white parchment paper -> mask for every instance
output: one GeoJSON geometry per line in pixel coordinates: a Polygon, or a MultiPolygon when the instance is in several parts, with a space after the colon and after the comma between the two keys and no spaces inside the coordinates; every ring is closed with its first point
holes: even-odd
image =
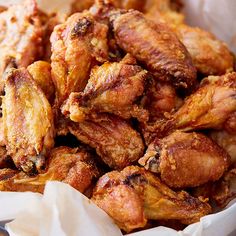
{"type": "MultiPolygon", "coordinates": [[[[121,232],[108,215],[92,203],[83,195],[71,187],[65,184],[57,182],[48,182],[45,189],[44,195],[29,192],[23,193],[16,193],[0,192],[0,221],[10,220],[15,219],[6,225],[6,227],[11,236],[77,236],[81,235],[98,236],[122,236],[121,232]]],[[[184,11],[189,24],[207,29],[229,45],[232,51],[236,52],[236,25],[235,20],[236,4],[236,0],[183,0],[185,4],[184,11]]],[[[217,236],[236,235],[236,204],[231,203],[231,206],[221,212],[203,217],[200,222],[188,226],[184,231],[178,232],[172,229],[164,227],[159,227],[135,233],[131,236],[217,236]]],[[[66,15],[70,10],[70,3],[74,0],[38,0],[40,7],[47,12],[58,11],[66,15]]],[[[22,0],[0,0],[0,5],[7,6],[12,3],[20,2],[22,0]]]]}

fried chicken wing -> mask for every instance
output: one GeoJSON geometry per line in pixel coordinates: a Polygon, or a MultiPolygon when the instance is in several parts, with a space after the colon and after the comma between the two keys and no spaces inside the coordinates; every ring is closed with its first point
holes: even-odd
{"type": "Polygon", "coordinates": [[[69,131],[80,141],[96,149],[97,154],[99,155],[106,164],[112,168],[119,169],[123,168],[136,161],[143,155],[144,149],[144,145],[141,137],[139,133],[132,128],[127,122],[115,116],[102,114],[98,115],[95,115],[88,120],[78,123],[72,123],[68,124],[69,131]]]}
{"type": "Polygon", "coordinates": [[[221,147],[230,155],[231,159],[231,164],[236,164],[236,134],[231,134],[224,130],[219,130],[221,131],[212,131],[210,134],[211,138],[221,147]]]}
{"type": "Polygon", "coordinates": [[[176,131],[163,139],[156,139],[148,148],[145,155],[139,161],[140,164],[149,170],[156,173],[160,173],[161,179],[163,181],[170,187],[178,188],[195,187],[211,181],[217,181],[224,173],[228,167],[230,158],[226,152],[205,135],[198,133],[185,133],[180,131],[176,131]]]}
{"type": "Polygon", "coordinates": [[[108,27],[105,25],[94,20],[93,16],[87,12],[77,13],[69,17],[65,23],[57,25],[54,30],[51,36],[52,50],[51,62],[52,70],[52,77],[55,85],[57,102],[60,105],[69,95],[72,92],[82,91],[86,85],[91,67],[99,62],[101,63],[107,60],[108,56],[107,35],[108,27]]]}
{"type": "Polygon", "coordinates": [[[107,63],[103,64],[102,66],[93,68],[88,83],[83,92],[79,93],[72,93],[62,109],[62,113],[67,116],[73,121],[80,122],[84,120],[88,114],[105,112],[112,113],[126,119],[133,117],[135,117],[139,120],[146,121],[148,118],[148,112],[136,104],[135,103],[139,97],[143,94],[145,87],[145,83],[147,76],[147,72],[135,64],[135,60],[126,57],[121,62],[107,63]]]}
{"type": "Polygon", "coordinates": [[[164,184],[154,175],[140,167],[134,166],[129,166],[120,172],[116,171],[109,172],[100,178],[94,190],[92,199],[96,204],[110,215],[115,221],[119,227],[127,232],[137,228],[144,227],[148,219],[157,220],[162,220],[175,219],[180,221],[185,224],[196,222],[203,216],[207,214],[211,211],[211,207],[206,203],[198,199],[191,196],[187,193],[183,191],[179,192],[174,192],[164,184]]]}
{"type": "MultiPolygon", "coordinates": [[[[89,154],[84,151],[77,148],[72,149],[68,147],[60,147],[53,149],[50,153],[48,166],[45,172],[38,175],[34,177],[30,177],[22,172],[16,173],[13,176],[6,173],[6,175],[2,174],[2,179],[0,178],[0,191],[30,191],[43,193],[46,182],[51,180],[61,181],[65,183],[69,184],[76,189],[81,192],[85,192],[91,184],[94,179],[99,176],[99,172],[92,158],[89,154]]],[[[1,169],[0,171],[0,175],[1,177],[1,169]]]]}
{"type": "Polygon", "coordinates": [[[201,29],[196,27],[192,27],[182,24],[175,27],[175,31],[181,41],[185,46],[193,59],[193,63],[196,67],[198,71],[204,75],[220,75],[224,74],[228,71],[233,69],[233,57],[228,48],[224,43],[216,39],[212,34],[201,29]]]}
{"type": "Polygon", "coordinates": [[[34,80],[40,88],[41,88],[48,100],[52,103],[54,98],[54,85],[51,76],[51,66],[48,62],[42,61],[37,61],[27,67],[27,69],[34,80]]]}
{"type": "Polygon", "coordinates": [[[145,65],[149,71],[153,73],[157,79],[161,79],[165,81],[169,81],[177,87],[190,88],[196,83],[196,70],[192,63],[191,57],[184,46],[179,40],[173,31],[169,27],[167,24],[159,22],[160,23],[155,23],[145,18],[143,14],[135,10],[131,10],[126,12],[120,11],[111,13],[110,20],[112,22],[114,34],[118,45],[124,50],[134,56],[139,61],[145,65]]]}
{"type": "Polygon", "coordinates": [[[28,66],[30,64],[36,59],[40,57],[42,53],[42,40],[43,32],[39,18],[38,12],[37,5],[35,0],[26,0],[21,3],[13,5],[6,10],[0,14],[0,53],[1,57],[0,64],[0,91],[3,92],[4,82],[2,76],[4,72],[7,67],[15,67],[19,68],[28,66]]]}
{"type": "Polygon", "coordinates": [[[13,159],[16,166],[26,172],[29,173],[40,171],[44,166],[48,150],[52,148],[54,144],[54,129],[52,109],[48,101],[40,88],[39,88],[26,69],[22,68],[23,69],[11,69],[8,73],[5,84],[5,95],[2,102],[3,116],[4,134],[6,141],[6,145],[8,153],[13,159]]]}
{"type": "Polygon", "coordinates": [[[236,111],[236,74],[234,71],[233,73],[229,73],[222,76],[210,76],[204,79],[201,85],[198,90],[187,98],[184,103],[182,107],[174,114],[171,122],[166,125],[170,127],[173,126],[176,128],[184,130],[206,129],[211,128],[216,129],[220,129],[228,119],[230,115],[236,111]]]}

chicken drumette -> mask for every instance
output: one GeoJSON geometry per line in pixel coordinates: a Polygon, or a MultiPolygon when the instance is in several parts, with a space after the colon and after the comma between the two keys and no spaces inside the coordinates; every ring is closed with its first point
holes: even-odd
{"type": "Polygon", "coordinates": [[[139,133],[132,128],[129,123],[123,120],[118,117],[104,114],[94,115],[88,120],[78,123],[74,123],[70,122],[68,125],[69,131],[80,141],[89,145],[94,148],[103,161],[112,168],[119,169],[123,168],[138,160],[143,154],[144,150],[144,145],[141,137],[139,133]]]}
{"type": "Polygon", "coordinates": [[[50,152],[48,165],[46,171],[34,177],[28,177],[25,173],[21,172],[14,171],[14,172],[9,169],[0,170],[0,191],[30,191],[43,193],[44,188],[47,181],[52,181],[54,180],[63,182],[69,184],[76,189],[81,192],[85,192],[90,186],[95,178],[99,176],[99,172],[90,154],[78,148],[59,147],[54,149],[50,152]]]}
{"type": "Polygon", "coordinates": [[[185,133],[180,131],[176,131],[163,139],[157,139],[151,144],[149,146],[144,157],[139,160],[139,163],[147,169],[156,173],[160,173],[161,178],[168,186],[176,188],[194,187],[212,181],[218,180],[228,168],[230,159],[226,152],[205,135],[198,133],[185,133]]]}
{"type": "Polygon", "coordinates": [[[6,10],[0,13],[0,55],[1,58],[0,63],[0,91],[2,94],[4,85],[3,74],[7,67],[14,67],[18,68],[27,66],[42,55],[42,42],[43,32],[40,21],[39,16],[39,12],[37,8],[36,0],[26,0],[21,3],[13,5],[6,10]]]}
{"type": "Polygon", "coordinates": [[[198,199],[191,196],[186,192],[182,191],[178,192],[174,192],[164,184],[154,175],[140,167],[134,166],[129,166],[120,172],[116,171],[109,172],[100,178],[94,190],[92,200],[101,208],[105,211],[113,218],[120,228],[127,232],[145,226],[148,219],[157,220],[166,220],[173,219],[178,220],[185,224],[193,223],[199,220],[203,216],[207,214],[211,211],[211,207],[201,198],[198,199]]]}
{"type": "Polygon", "coordinates": [[[69,96],[71,92],[82,91],[86,85],[91,67],[99,62],[101,63],[107,60],[108,56],[107,35],[108,27],[105,25],[94,20],[94,18],[90,13],[86,11],[82,13],[76,13],[69,17],[65,23],[56,26],[51,36],[52,50],[51,62],[52,70],[52,76],[56,90],[56,104],[61,105],[64,100],[69,96]]]}
{"type": "Polygon", "coordinates": [[[12,157],[14,162],[17,167],[28,173],[35,173],[45,167],[45,157],[47,156],[47,152],[54,146],[54,126],[52,110],[50,105],[44,94],[30,75],[26,69],[22,68],[23,69],[11,69],[6,76],[5,85],[5,95],[2,100],[3,118],[4,134],[8,154],[12,157]]]}
{"type": "Polygon", "coordinates": [[[79,93],[72,93],[62,109],[62,113],[67,116],[72,120],[76,122],[82,122],[90,113],[97,113],[106,112],[115,114],[125,119],[135,117],[139,120],[146,121],[148,118],[148,112],[140,107],[135,103],[143,94],[145,87],[145,82],[148,76],[146,71],[136,65],[136,60],[128,55],[119,63],[106,63],[99,67],[93,68],[88,83],[83,92],[79,93]]]}

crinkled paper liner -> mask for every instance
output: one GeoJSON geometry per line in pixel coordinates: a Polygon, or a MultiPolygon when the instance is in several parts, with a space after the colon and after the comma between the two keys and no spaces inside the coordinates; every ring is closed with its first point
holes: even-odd
{"type": "MultiPolygon", "coordinates": [[[[109,216],[79,192],[64,183],[55,182],[48,182],[45,189],[44,195],[27,192],[23,193],[5,192],[0,192],[0,222],[15,219],[5,226],[11,236],[76,236],[80,235],[97,236],[120,236],[122,233],[109,216]]],[[[185,4],[185,11],[187,22],[192,25],[201,27],[212,32],[219,38],[227,43],[232,51],[236,54],[236,25],[235,20],[236,4],[236,0],[183,0],[185,4]]],[[[200,222],[188,226],[182,231],[178,231],[165,227],[157,227],[128,235],[138,236],[216,236],[236,235],[236,203],[231,202],[227,208],[218,213],[209,215],[201,218],[200,222]]],[[[58,11],[66,15],[70,10],[70,3],[74,0],[38,0],[40,7],[48,12],[58,11]]],[[[0,5],[7,5],[17,2],[22,0],[0,0],[0,5]]]]}

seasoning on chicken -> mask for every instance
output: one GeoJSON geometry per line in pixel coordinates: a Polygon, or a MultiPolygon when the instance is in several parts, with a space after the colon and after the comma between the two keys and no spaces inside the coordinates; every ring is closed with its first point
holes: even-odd
{"type": "Polygon", "coordinates": [[[83,121],[90,113],[100,113],[105,112],[112,113],[126,119],[134,117],[141,121],[145,121],[148,120],[148,112],[138,105],[136,102],[143,94],[145,87],[145,83],[148,76],[146,71],[136,65],[136,60],[127,56],[120,62],[106,63],[99,67],[96,67],[92,69],[89,81],[83,92],[79,93],[72,93],[62,109],[62,113],[70,118],[72,121],[79,122],[83,121]]]}
{"type": "Polygon", "coordinates": [[[236,110],[236,74],[234,71],[233,73],[229,73],[222,76],[210,76],[204,79],[201,84],[198,90],[187,98],[184,103],[182,107],[174,114],[172,120],[166,123],[166,128],[168,129],[175,128],[183,130],[187,130],[206,129],[210,128],[215,129],[219,129],[223,127],[224,123],[228,120],[229,116],[233,114],[236,110]]]}
{"type": "Polygon", "coordinates": [[[34,80],[37,84],[42,90],[50,103],[52,103],[54,98],[54,85],[51,76],[51,66],[48,62],[42,61],[37,61],[27,67],[27,69],[34,80]]]}
{"type": "Polygon", "coordinates": [[[139,133],[132,128],[127,122],[115,116],[103,114],[98,115],[93,115],[90,119],[83,122],[77,123],[72,123],[72,122],[68,124],[69,131],[80,141],[87,144],[95,149],[97,153],[106,164],[112,168],[116,169],[120,169],[125,167],[136,161],[143,155],[144,149],[144,145],[141,137],[139,133]]]}
{"type": "Polygon", "coordinates": [[[148,219],[157,220],[167,220],[174,219],[186,224],[197,222],[201,217],[211,212],[211,207],[205,202],[191,196],[186,192],[182,191],[178,192],[174,192],[164,184],[154,175],[140,167],[134,166],[129,166],[120,172],[116,171],[109,172],[100,178],[94,190],[92,200],[101,208],[111,216],[119,227],[127,232],[145,226],[148,219]]]}
{"type": "Polygon", "coordinates": [[[106,61],[108,57],[107,35],[108,27],[105,25],[94,20],[93,16],[87,12],[76,13],[69,17],[65,23],[56,26],[51,36],[52,50],[51,62],[52,72],[52,76],[56,90],[56,103],[59,107],[65,99],[73,92],[82,91],[86,85],[89,75],[90,70],[92,66],[106,61]]]}
{"type": "MultiPolygon", "coordinates": [[[[46,170],[38,175],[33,177],[28,177],[25,173],[21,172],[16,173],[12,176],[5,176],[2,174],[2,178],[0,178],[0,191],[30,191],[43,193],[44,188],[47,181],[60,181],[69,184],[76,189],[82,193],[86,191],[91,185],[93,180],[99,176],[99,172],[90,154],[78,148],[73,149],[68,147],[59,147],[54,149],[50,153],[49,158],[49,162],[46,170]]],[[[0,171],[0,177],[1,175],[1,169],[0,171]]]]}
{"type": "Polygon", "coordinates": [[[14,67],[18,68],[27,66],[33,62],[42,55],[42,40],[43,32],[40,21],[39,16],[39,12],[37,8],[36,0],[26,0],[18,4],[13,5],[6,10],[0,13],[0,58],[1,56],[0,65],[0,92],[3,93],[4,81],[2,78],[3,74],[7,67],[14,67]]]}
{"type": "Polygon", "coordinates": [[[178,188],[195,187],[205,183],[218,180],[224,173],[228,169],[230,158],[227,154],[224,149],[221,148],[205,135],[198,133],[185,133],[180,131],[176,131],[163,139],[156,139],[148,148],[145,155],[138,162],[147,169],[153,172],[160,173],[161,180],[171,187],[178,188]]]}
{"type": "Polygon", "coordinates": [[[42,91],[37,85],[30,75],[27,70],[22,68],[23,69],[11,69],[8,73],[5,84],[5,95],[2,102],[4,134],[6,142],[7,153],[12,157],[14,162],[17,167],[28,173],[33,173],[40,172],[45,166],[45,160],[48,150],[52,148],[54,144],[54,129],[52,109],[48,101],[42,91]]]}

